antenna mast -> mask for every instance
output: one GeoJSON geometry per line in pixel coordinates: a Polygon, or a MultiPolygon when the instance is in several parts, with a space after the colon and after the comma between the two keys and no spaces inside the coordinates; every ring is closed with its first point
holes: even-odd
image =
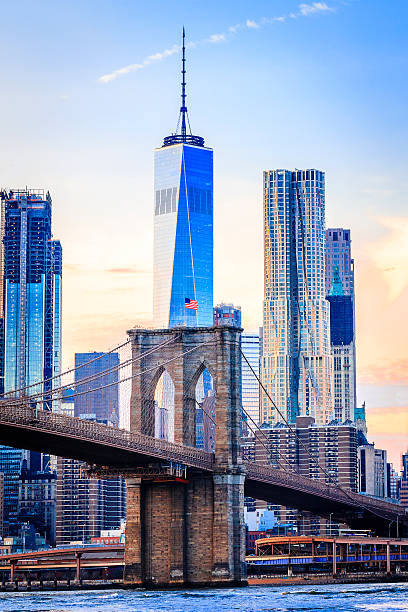
{"type": "Polygon", "coordinates": [[[192,135],[191,130],[186,103],[186,76],[185,41],[185,29],[183,25],[182,36],[182,68],[181,72],[182,76],[181,88],[181,104],[179,116],[177,124],[176,132],[171,135],[164,138],[163,147],[184,143],[195,146],[204,147],[204,138],[200,136],[192,135]],[[187,133],[187,128],[188,126],[189,133],[187,133]]]}
{"type": "Polygon", "coordinates": [[[186,101],[186,85],[185,76],[186,72],[185,67],[185,29],[183,25],[182,38],[182,91],[181,95],[182,103],[180,110],[182,122],[181,120],[181,134],[184,142],[185,142],[186,132],[186,116],[187,112],[186,101]]]}

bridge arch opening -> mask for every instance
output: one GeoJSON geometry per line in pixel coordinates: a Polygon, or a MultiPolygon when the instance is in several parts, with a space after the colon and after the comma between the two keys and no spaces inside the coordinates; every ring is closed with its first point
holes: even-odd
{"type": "Polygon", "coordinates": [[[174,421],[175,399],[175,387],[171,376],[166,369],[160,368],[155,378],[154,393],[154,408],[152,412],[152,416],[154,424],[151,427],[154,437],[174,442],[174,421]]]}
{"type": "Polygon", "coordinates": [[[216,391],[214,378],[204,362],[197,371],[193,379],[195,382],[194,387],[195,419],[195,446],[209,452],[215,451],[216,429],[216,391]]]}

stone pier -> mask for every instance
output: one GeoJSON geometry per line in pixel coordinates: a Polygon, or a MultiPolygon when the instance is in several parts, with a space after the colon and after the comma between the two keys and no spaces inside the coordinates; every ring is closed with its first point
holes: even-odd
{"type": "Polygon", "coordinates": [[[134,478],[127,478],[128,499],[125,556],[124,585],[130,587],[144,586],[154,588],[185,586],[229,586],[246,584],[244,512],[244,475],[242,467],[240,440],[241,401],[240,396],[241,359],[240,350],[240,330],[220,327],[212,328],[157,330],[133,330],[129,333],[132,340],[133,357],[147,356],[133,362],[133,384],[131,404],[131,430],[151,434],[154,430],[154,394],[157,382],[165,368],[172,379],[175,389],[174,424],[174,443],[193,447],[195,439],[195,391],[197,382],[205,367],[212,374],[215,383],[216,397],[214,472],[188,468],[185,479],[169,477],[165,479],[139,476],[136,468],[134,478]],[[151,351],[168,340],[173,340],[155,352],[151,351]]]}

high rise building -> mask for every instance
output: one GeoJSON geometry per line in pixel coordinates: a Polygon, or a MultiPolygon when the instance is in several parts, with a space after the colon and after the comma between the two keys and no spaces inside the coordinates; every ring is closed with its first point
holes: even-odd
{"type": "Polygon", "coordinates": [[[232,304],[226,304],[222,303],[215,306],[213,310],[213,322],[214,326],[222,326],[241,327],[241,307],[239,306],[236,307],[232,304]]]}
{"type": "Polygon", "coordinates": [[[342,421],[356,418],[357,403],[356,396],[356,362],[355,339],[355,311],[354,288],[354,261],[351,257],[351,245],[350,230],[340,228],[336,229],[331,229],[326,230],[326,260],[325,277],[327,297],[330,304],[330,330],[331,352],[333,357],[334,377],[333,393],[334,397],[334,414],[336,419],[342,421]]]}
{"type": "Polygon", "coordinates": [[[68,544],[73,541],[80,541],[89,543],[91,538],[100,536],[101,530],[110,529],[118,529],[126,515],[126,490],[124,478],[103,479],[87,478],[85,471],[85,464],[80,461],[58,457],[57,462],[57,500],[56,523],[56,545],[68,544]]]}
{"type": "Polygon", "coordinates": [[[204,138],[191,134],[187,112],[185,86],[185,52],[183,31],[182,80],[182,101],[176,133],[164,138],[163,146],[155,150],[155,169],[154,250],[154,283],[153,306],[155,327],[166,328],[178,325],[191,327],[212,325],[213,317],[213,150],[204,146],[204,138]]]}
{"type": "Polygon", "coordinates": [[[35,531],[45,538],[49,545],[55,545],[56,507],[56,484],[57,476],[55,472],[38,471],[29,469],[25,460],[19,478],[19,505],[18,520],[19,524],[26,523],[32,525],[35,531]]]}
{"type": "Polygon", "coordinates": [[[243,333],[241,337],[241,350],[245,357],[242,357],[242,406],[245,414],[250,417],[248,424],[250,428],[254,428],[253,422],[259,425],[260,419],[260,388],[259,383],[253,372],[260,378],[260,348],[259,335],[247,333],[243,333]]]}
{"type": "MultiPolygon", "coordinates": [[[[296,424],[290,428],[281,423],[277,423],[272,427],[264,426],[255,434],[254,453],[255,461],[264,464],[271,464],[277,467],[300,474],[308,478],[320,480],[330,483],[337,483],[344,488],[356,491],[357,487],[357,432],[355,427],[351,422],[342,424],[334,421],[326,425],[317,425],[312,417],[301,417],[296,418],[296,424]]],[[[309,512],[301,513],[297,510],[277,505],[274,509],[280,522],[296,525],[298,533],[306,535],[324,533],[329,534],[338,533],[338,525],[324,519],[309,512]]]]}
{"type": "Polygon", "coordinates": [[[344,295],[351,295],[354,301],[354,261],[351,256],[351,234],[349,229],[337,228],[328,228],[326,231],[326,248],[325,253],[326,265],[325,272],[326,274],[325,279],[326,295],[329,295],[334,280],[337,282],[336,273],[339,278],[344,295]]]}
{"type": "MultiPolygon", "coordinates": [[[[126,514],[126,498],[125,481],[121,478],[99,479],[87,478],[84,463],[75,459],[57,458],[57,492],[56,537],[57,544],[65,544],[78,540],[89,542],[91,537],[99,537],[101,530],[119,528],[126,514]]],[[[75,353],[75,382],[72,389],[67,390],[61,406],[66,413],[70,413],[73,399],[73,411],[75,416],[117,427],[119,422],[119,353],[75,353]],[[85,382],[88,377],[92,379],[85,382]]]]}
{"type": "MultiPolygon", "coordinates": [[[[45,195],[43,190],[24,189],[1,193],[1,228],[2,248],[0,253],[2,278],[0,284],[1,288],[0,327],[1,342],[0,359],[2,392],[18,396],[21,388],[28,387],[27,394],[47,392],[57,385],[61,364],[61,298],[62,252],[60,242],[51,238],[52,201],[49,192],[45,195]]],[[[24,460],[41,470],[47,461],[32,452],[0,446],[0,468],[4,474],[5,499],[4,510],[5,534],[15,534],[18,528],[19,498],[19,480],[24,460]]],[[[43,408],[51,410],[53,401],[44,401],[43,408]]]]}
{"type": "Polygon", "coordinates": [[[263,393],[261,409],[261,421],[272,425],[282,420],[275,405],[287,420],[294,422],[298,415],[312,416],[318,424],[326,424],[333,419],[332,370],[332,358],[330,348],[329,305],[326,299],[325,282],[325,180],[324,173],[316,169],[294,171],[278,169],[264,172],[264,290],[262,368],[263,382],[272,401],[263,393]]]}
{"type": "Polygon", "coordinates": [[[120,362],[118,353],[106,353],[91,352],[87,353],[75,353],[75,393],[74,400],[75,416],[89,420],[94,420],[117,427],[119,423],[119,404],[118,387],[119,375],[118,367],[120,362]],[[81,380],[89,378],[93,379],[81,384],[81,380]]]}
{"type": "MultiPolygon", "coordinates": [[[[51,226],[52,201],[49,193],[44,196],[43,190],[30,190],[26,189],[0,193],[4,210],[3,248],[4,268],[3,284],[4,340],[4,391],[8,393],[52,377],[60,372],[62,254],[60,242],[52,239],[51,226]]],[[[52,380],[40,385],[35,385],[31,393],[51,390],[52,380]]]]}
{"type": "Polygon", "coordinates": [[[389,488],[388,481],[387,458],[387,451],[375,448],[374,444],[368,444],[358,448],[358,484],[359,492],[376,497],[387,497],[389,488]]]}

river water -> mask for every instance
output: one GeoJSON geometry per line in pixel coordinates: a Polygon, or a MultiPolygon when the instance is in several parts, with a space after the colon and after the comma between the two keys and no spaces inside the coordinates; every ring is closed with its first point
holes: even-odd
{"type": "Polygon", "coordinates": [[[0,593],[0,610],[11,612],[39,611],[44,612],[80,612],[90,610],[96,612],[158,612],[162,611],[181,612],[215,612],[222,611],[267,612],[315,611],[324,612],[408,612],[408,583],[407,584],[331,585],[282,587],[270,586],[255,586],[243,588],[221,590],[171,591],[162,592],[110,590],[106,591],[43,592],[31,593],[0,593]]]}

